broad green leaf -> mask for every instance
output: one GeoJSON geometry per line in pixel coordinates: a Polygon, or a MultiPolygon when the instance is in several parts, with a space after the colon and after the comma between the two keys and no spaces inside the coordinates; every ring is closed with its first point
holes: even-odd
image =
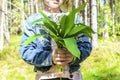
{"type": "Polygon", "coordinates": [[[69,32],[68,36],[73,35],[71,36],[76,35],[78,35],[76,34],[87,27],[83,26],[76,26],[70,31],[72,32],[69,32]]]}
{"type": "Polygon", "coordinates": [[[50,25],[49,24],[49,23],[44,22],[44,24],[43,25],[47,28],[51,35],[57,36],[57,31],[50,25]]]}
{"type": "Polygon", "coordinates": [[[86,36],[90,38],[92,38],[91,34],[93,33],[88,33],[87,28],[86,30],[82,30],[81,33],[82,33],[86,36]]]}
{"type": "Polygon", "coordinates": [[[64,36],[65,38],[67,34],[71,31],[74,26],[74,23],[75,15],[78,11],[79,12],[84,9],[87,3],[84,3],[84,4],[77,8],[71,11],[67,17],[65,27],[66,27],[65,30],[66,30],[64,36]]]}
{"type": "Polygon", "coordinates": [[[63,47],[64,46],[64,42],[62,38],[60,37],[52,37],[56,43],[59,48],[63,47]]]}
{"type": "Polygon", "coordinates": [[[44,26],[47,27],[48,30],[51,34],[52,35],[56,36],[57,32],[55,27],[53,27],[58,25],[53,21],[48,21],[44,18],[39,18],[41,19],[38,19],[32,22],[34,24],[38,23],[42,21],[44,26]],[[51,25],[51,23],[52,23],[52,24],[51,25]]]}
{"type": "Polygon", "coordinates": [[[67,15],[63,15],[61,19],[60,18],[60,22],[61,34],[62,35],[64,36],[66,27],[65,25],[66,23],[67,15]]]}
{"type": "Polygon", "coordinates": [[[57,32],[56,35],[59,36],[60,36],[60,27],[56,22],[52,21],[50,21],[52,24],[53,29],[57,32]]]}
{"type": "Polygon", "coordinates": [[[92,35],[88,33],[83,32],[84,35],[90,38],[92,38],[92,35]]]}
{"type": "Polygon", "coordinates": [[[67,37],[70,37],[78,35],[82,33],[86,33],[91,34],[95,32],[89,27],[85,25],[79,24],[78,26],[74,27],[68,35],[67,37]]]}
{"type": "Polygon", "coordinates": [[[75,39],[73,38],[67,38],[63,39],[65,43],[66,48],[72,53],[72,55],[80,59],[80,49],[79,51],[78,46],[75,39]]]}
{"type": "Polygon", "coordinates": [[[48,18],[48,16],[44,13],[42,12],[44,11],[40,10],[38,12],[43,15],[44,18],[49,21],[52,19],[48,18]]]}
{"type": "Polygon", "coordinates": [[[45,25],[45,24],[49,25],[49,26],[45,26],[49,28],[50,28],[51,25],[51,28],[53,30],[55,30],[54,26],[56,26],[58,25],[54,25],[57,24],[55,22],[51,20],[49,21],[44,18],[39,18],[41,19],[38,19],[32,22],[32,24],[36,24],[34,25],[38,24],[39,26],[39,22],[43,22],[41,24],[45,25]],[[54,23],[54,24],[53,24],[53,23],[54,23]]]}
{"type": "Polygon", "coordinates": [[[51,20],[50,22],[53,28],[56,29],[58,27],[57,23],[51,20]]]}
{"type": "Polygon", "coordinates": [[[57,23],[52,20],[53,19],[48,18],[48,16],[44,14],[40,9],[39,12],[41,14],[42,14],[45,19],[44,21],[43,19],[44,26],[45,24],[48,29],[49,27],[50,32],[55,33],[57,36],[59,34],[60,35],[57,23]],[[47,23],[47,24],[46,25],[46,23],[47,23]],[[51,28],[50,29],[50,27],[51,27],[51,28]]]}
{"type": "Polygon", "coordinates": [[[34,40],[42,36],[50,36],[47,34],[36,34],[32,36],[27,39],[22,45],[26,45],[29,44],[34,40]]]}
{"type": "Polygon", "coordinates": [[[67,32],[70,32],[71,28],[72,29],[74,25],[74,21],[75,15],[71,15],[71,19],[70,16],[67,16],[65,21],[64,30],[65,30],[64,33],[64,37],[67,37],[65,36],[69,33],[67,32]]]}
{"type": "Polygon", "coordinates": [[[84,10],[84,9],[87,4],[87,3],[88,2],[84,3],[79,7],[71,11],[69,15],[67,16],[71,16],[76,14],[76,13],[81,11],[84,10]]]}
{"type": "Polygon", "coordinates": [[[55,26],[57,25],[55,22],[44,13],[40,10],[39,9],[39,13],[43,15],[42,16],[46,19],[42,21],[44,22],[42,23],[46,22],[50,24],[50,25],[54,27],[55,26]]]}

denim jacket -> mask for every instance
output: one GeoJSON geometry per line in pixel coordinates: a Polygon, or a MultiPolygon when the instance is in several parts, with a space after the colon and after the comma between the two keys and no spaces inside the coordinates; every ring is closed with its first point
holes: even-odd
{"type": "MultiPolygon", "coordinates": [[[[38,38],[31,43],[27,45],[21,45],[19,49],[21,55],[23,60],[28,63],[34,65],[34,69],[35,71],[39,70],[43,72],[48,71],[53,64],[54,66],[51,55],[53,50],[52,51],[51,44],[51,38],[49,37],[41,37],[39,38],[38,38]]],[[[88,37],[87,37],[82,34],[80,34],[77,39],[76,41],[78,45],[78,47],[81,53],[80,58],[81,59],[76,58],[76,60],[75,60],[69,65],[70,69],[70,72],[73,72],[79,69],[80,67],[80,63],[86,59],[90,54],[92,49],[91,43],[89,41],[88,37]]],[[[47,32],[42,28],[37,27],[31,23],[33,22],[33,21],[42,17],[43,16],[38,13],[36,14],[35,14],[27,18],[24,25],[22,38],[21,40],[21,44],[22,44],[31,36],[35,34],[42,34],[40,33],[48,34],[48,32],[47,32]]],[[[77,23],[81,22],[80,17],[77,16],[75,19],[75,23],[77,23]]]]}

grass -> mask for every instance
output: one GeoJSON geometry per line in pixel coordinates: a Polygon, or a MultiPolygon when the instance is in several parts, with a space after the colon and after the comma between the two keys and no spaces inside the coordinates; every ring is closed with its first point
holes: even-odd
{"type": "Polygon", "coordinates": [[[0,80],[34,80],[35,76],[35,73],[33,71],[33,66],[29,65],[22,60],[20,55],[19,52],[19,48],[20,36],[12,36],[11,41],[11,42],[8,47],[7,45],[4,50],[0,52],[0,80]]]}
{"type": "MultiPolygon", "coordinates": [[[[99,48],[97,49],[93,49],[91,55],[82,63],[81,64],[81,68],[80,68],[83,75],[83,80],[119,80],[120,78],[120,48],[119,50],[120,43],[117,39],[113,40],[101,40],[103,39],[99,40],[99,48]]],[[[0,80],[35,80],[35,72],[33,72],[33,66],[30,65],[26,63],[22,60],[19,51],[18,47],[19,49],[20,36],[12,36],[11,41],[9,45],[5,47],[3,51],[0,51],[0,80]]]]}
{"type": "Polygon", "coordinates": [[[99,40],[99,48],[97,49],[93,49],[91,56],[87,58],[87,60],[81,64],[81,71],[83,75],[84,80],[120,80],[120,52],[119,45],[120,47],[120,42],[116,40],[99,40]]]}

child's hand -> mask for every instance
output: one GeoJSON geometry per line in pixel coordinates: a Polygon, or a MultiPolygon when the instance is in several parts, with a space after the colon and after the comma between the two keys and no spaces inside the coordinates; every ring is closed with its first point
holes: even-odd
{"type": "Polygon", "coordinates": [[[53,62],[55,64],[65,65],[71,62],[72,62],[73,58],[72,54],[67,50],[59,48],[52,51],[54,52],[52,54],[53,62]]]}

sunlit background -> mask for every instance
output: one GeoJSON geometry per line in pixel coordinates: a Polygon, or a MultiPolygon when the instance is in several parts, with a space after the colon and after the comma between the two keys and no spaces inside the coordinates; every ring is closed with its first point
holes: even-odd
{"type": "MultiPolygon", "coordinates": [[[[93,35],[91,41],[94,47],[91,53],[91,54],[81,65],[80,71],[82,72],[83,76],[83,80],[120,80],[120,30],[120,1],[118,0],[70,0],[69,5],[69,11],[79,6],[84,2],[88,2],[88,4],[83,12],[79,12],[85,24],[91,26],[92,29],[97,33],[93,35]]],[[[20,55],[19,50],[19,45],[22,33],[22,31],[24,24],[23,24],[25,19],[29,16],[36,13],[40,8],[40,1],[38,0],[38,4],[36,0],[0,0],[0,50],[0,80],[35,80],[35,73],[33,70],[33,66],[28,64],[23,61],[20,55]]],[[[65,10],[66,12],[66,9],[62,9],[65,10]]]]}

